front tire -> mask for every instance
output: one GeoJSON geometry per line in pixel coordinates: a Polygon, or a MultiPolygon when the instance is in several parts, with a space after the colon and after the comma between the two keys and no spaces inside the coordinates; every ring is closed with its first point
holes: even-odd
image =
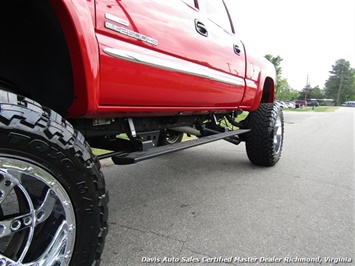
{"type": "Polygon", "coordinates": [[[277,104],[267,103],[261,103],[257,111],[250,113],[247,119],[247,128],[252,129],[246,136],[246,149],[249,160],[255,165],[264,166],[273,166],[279,161],[283,145],[284,129],[284,119],[282,109],[277,104]]]}
{"type": "Polygon", "coordinates": [[[74,130],[70,124],[54,111],[43,107],[33,101],[8,92],[0,91],[0,259],[1,265],[19,264],[40,265],[98,265],[103,248],[105,237],[107,233],[107,195],[103,175],[100,169],[100,163],[92,153],[90,148],[80,133],[74,130]]]}

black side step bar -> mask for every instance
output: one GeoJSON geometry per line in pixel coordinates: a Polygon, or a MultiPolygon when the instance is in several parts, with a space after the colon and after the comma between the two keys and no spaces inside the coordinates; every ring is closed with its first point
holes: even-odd
{"type": "Polygon", "coordinates": [[[118,155],[112,156],[112,159],[115,164],[122,165],[131,164],[135,163],[152,158],[162,155],[178,151],[186,149],[204,144],[223,139],[233,136],[238,135],[249,132],[251,129],[240,129],[238,130],[225,132],[200,138],[171,145],[167,145],[149,149],[145,151],[140,151],[129,153],[125,155],[118,155]]]}

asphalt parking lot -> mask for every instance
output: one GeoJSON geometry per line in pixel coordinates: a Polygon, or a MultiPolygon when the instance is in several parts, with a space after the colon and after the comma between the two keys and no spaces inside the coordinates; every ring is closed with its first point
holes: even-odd
{"type": "Polygon", "coordinates": [[[221,141],[127,166],[116,166],[103,161],[103,170],[110,196],[109,211],[109,230],[101,265],[231,265],[342,265],[355,265],[354,230],[355,226],[354,207],[354,153],[355,109],[343,108],[331,113],[321,113],[309,112],[305,113],[285,112],[285,142],[281,160],[275,167],[262,168],[251,165],[246,155],[244,144],[237,146],[221,141]]]}

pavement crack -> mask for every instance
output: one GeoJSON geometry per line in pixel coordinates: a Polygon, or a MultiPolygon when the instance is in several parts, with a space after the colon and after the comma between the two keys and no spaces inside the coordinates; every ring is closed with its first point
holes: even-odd
{"type": "Polygon", "coordinates": [[[160,237],[176,241],[180,243],[183,243],[187,241],[185,240],[186,241],[178,239],[174,237],[169,236],[159,233],[156,232],[152,230],[145,228],[146,232],[148,232],[157,236],[160,237]]]}
{"type": "Polygon", "coordinates": [[[131,227],[120,224],[115,223],[115,225],[116,225],[123,228],[130,230],[136,231],[141,233],[145,233],[147,232],[138,228],[131,227]]]}
{"type": "Polygon", "coordinates": [[[164,163],[162,165],[166,167],[179,173],[187,174],[187,172],[183,171],[172,166],[164,163]]]}
{"type": "Polygon", "coordinates": [[[201,256],[212,258],[214,256],[210,256],[210,255],[199,252],[196,251],[189,248],[183,248],[186,250],[194,254],[201,256]]]}
{"type": "Polygon", "coordinates": [[[138,232],[146,234],[147,233],[153,234],[153,235],[164,238],[182,243],[184,244],[187,241],[185,240],[181,240],[174,237],[169,236],[159,233],[156,232],[147,228],[143,228],[143,229],[132,227],[120,224],[115,223],[115,225],[119,226],[119,227],[138,232]]]}
{"type": "Polygon", "coordinates": [[[179,256],[181,256],[182,252],[182,251],[184,248],[185,244],[188,240],[188,237],[184,242],[183,240],[179,251],[179,256]]]}

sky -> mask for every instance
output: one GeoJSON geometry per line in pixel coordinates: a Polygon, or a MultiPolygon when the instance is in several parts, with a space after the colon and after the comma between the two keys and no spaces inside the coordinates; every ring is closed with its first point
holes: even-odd
{"type": "Polygon", "coordinates": [[[318,86],[322,89],[337,59],[344,59],[350,62],[352,68],[355,68],[355,0],[226,0],[239,38],[244,42],[248,53],[248,49],[254,50],[261,55],[269,54],[283,58],[281,63],[282,71],[282,77],[286,78],[292,89],[302,90],[307,83],[307,75],[309,84],[313,87],[318,86]]]}

